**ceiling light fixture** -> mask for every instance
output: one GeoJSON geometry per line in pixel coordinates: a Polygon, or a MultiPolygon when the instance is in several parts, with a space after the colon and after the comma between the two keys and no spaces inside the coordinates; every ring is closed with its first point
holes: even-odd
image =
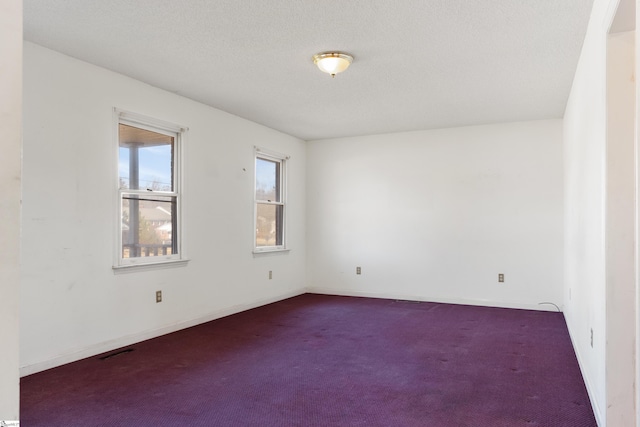
{"type": "Polygon", "coordinates": [[[345,71],[353,61],[353,56],[342,52],[322,52],[313,56],[313,60],[320,70],[331,75],[333,78],[338,73],[345,71]]]}

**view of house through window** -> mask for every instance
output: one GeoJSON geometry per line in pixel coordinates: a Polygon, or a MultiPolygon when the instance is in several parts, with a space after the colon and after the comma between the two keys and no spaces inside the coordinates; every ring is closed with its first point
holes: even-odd
{"type": "Polygon", "coordinates": [[[179,134],[158,129],[153,131],[151,126],[131,124],[121,120],[119,124],[119,187],[121,220],[120,229],[121,238],[120,256],[121,264],[126,264],[132,261],[161,261],[158,257],[173,259],[179,254],[178,229],[178,208],[179,198],[176,169],[176,141],[179,134]]]}
{"type": "Polygon", "coordinates": [[[258,152],[256,156],[256,181],[255,189],[256,211],[256,223],[255,246],[257,250],[272,249],[284,249],[284,218],[285,214],[284,189],[284,169],[285,159],[268,155],[258,152]]]}

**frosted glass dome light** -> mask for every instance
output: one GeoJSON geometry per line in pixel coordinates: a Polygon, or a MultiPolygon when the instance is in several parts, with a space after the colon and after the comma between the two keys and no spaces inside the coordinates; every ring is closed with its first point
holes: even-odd
{"type": "Polygon", "coordinates": [[[331,75],[333,78],[337,74],[346,70],[353,61],[353,56],[345,53],[337,52],[323,52],[313,56],[313,60],[320,70],[331,75]]]}

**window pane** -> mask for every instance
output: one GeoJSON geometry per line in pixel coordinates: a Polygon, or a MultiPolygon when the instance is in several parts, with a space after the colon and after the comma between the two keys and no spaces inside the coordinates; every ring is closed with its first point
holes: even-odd
{"type": "Polygon", "coordinates": [[[277,246],[282,245],[282,229],[283,209],[282,205],[263,204],[257,203],[256,240],[256,247],[273,246],[277,246]]]}
{"type": "Polygon", "coordinates": [[[173,161],[174,137],[126,125],[120,123],[119,128],[119,176],[121,189],[150,189],[156,191],[173,191],[173,161]]]}
{"type": "Polygon", "coordinates": [[[177,254],[177,245],[173,238],[177,230],[177,220],[176,213],[177,203],[175,197],[152,196],[148,197],[130,194],[123,194],[122,201],[122,257],[126,258],[168,255],[177,254]]]}
{"type": "Polygon", "coordinates": [[[280,201],[280,182],[279,178],[280,170],[280,162],[256,158],[256,199],[258,200],[278,202],[280,201]]]}

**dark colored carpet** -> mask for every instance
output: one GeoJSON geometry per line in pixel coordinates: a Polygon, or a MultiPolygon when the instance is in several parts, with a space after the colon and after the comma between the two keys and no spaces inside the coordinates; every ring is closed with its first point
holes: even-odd
{"type": "Polygon", "coordinates": [[[133,345],[131,351],[104,359],[93,357],[21,379],[21,426],[447,426],[537,426],[588,427],[596,424],[562,314],[558,313],[307,294],[133,345]]]}

